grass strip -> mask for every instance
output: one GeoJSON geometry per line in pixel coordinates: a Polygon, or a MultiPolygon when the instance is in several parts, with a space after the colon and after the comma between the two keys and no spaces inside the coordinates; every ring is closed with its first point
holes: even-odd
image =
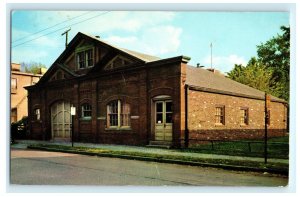
{"type": "Polygon", "coordinates": [[[61,145],[55,145],[36,144],[32,145],[29,145],[28,148],[44,150],[64,152],[92,155],[123,158],[132,159],[163,162],[183,164],[208,166],[215,167],[223,167],[231,169],[249,170],[258,171],[263,171],[283,174],[287,175],[289,166],[287,164],[277,163],[270,163],[264,164],[264,162],[250,161],[236,160],[222,159],[206,158],[202,158],[178,155],[159,154],[144,152],[129,151],[109,150],[111,149],[98,148],[82,147],[78,146],[74,147],[61,145]]]}

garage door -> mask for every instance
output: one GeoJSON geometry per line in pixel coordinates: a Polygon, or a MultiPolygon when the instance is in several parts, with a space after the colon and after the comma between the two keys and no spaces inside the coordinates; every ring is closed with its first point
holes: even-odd
{"type": "Polygon", "coordinates": [[[51,110],[51,125],[52,135],[52,139],[61,139],[70,140],[71,124],[71,119],[70,108],[71,106],[69,102],[61,101],[59,101],[52,105],[51,110]]]}

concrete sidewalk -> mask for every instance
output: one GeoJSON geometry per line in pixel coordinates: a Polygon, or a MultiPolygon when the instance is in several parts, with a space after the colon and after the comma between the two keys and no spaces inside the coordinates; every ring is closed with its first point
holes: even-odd
{"type": "MultiPolygon", "coordinates": [[[[116,151],[135,152],[146,153],[150,153],[160,155],[165,155],[180,156],[196,158],[207,159],[217,159],[237,161],[241,161],[264,162],[264,158],[252,157],[234,156],[224,155],[208,154],[198,153],[194,153],[182,152],[175,149],[165,149],[145,147],[138,146],[116,145],[99,144],[85,143],[79,143],[75,142],[74,146],[82,147],[99,148],[107,150],[116,151]]],[[[58,145],[71,146],[71,142],[57,142],[45,141],[23,140],[16,140],[17,144],[11,145],[12,148],[27,148],[28,145],[35,144],[47,144],[58,145]]],[[[270,158],[269,160],[268,158],[268,163],[272,163],[289,164],[289,160],[287,159],[276,159],[270,158]]]]}

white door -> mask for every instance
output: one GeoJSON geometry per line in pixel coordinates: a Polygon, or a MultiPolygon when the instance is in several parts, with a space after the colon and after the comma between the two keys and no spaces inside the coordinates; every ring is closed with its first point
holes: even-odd
{"type": "Polygon", "coordinates": [[[156,101],[155,104],[155,140],[158,141],[172,141],[172,124],[173,126],[172,120],[172,116],[173,112],[172,107],[172,102],[171,100],[168,100],[164,101],[156,101]]]}
{"type": "Polygon", "coordinates": [[[59,101],[52,105],[51,110],[51,121],[52,139],[65,139],[70,140],[71,124],[71,116],[70,111],[71,106],[69,102],[59,101]]]}

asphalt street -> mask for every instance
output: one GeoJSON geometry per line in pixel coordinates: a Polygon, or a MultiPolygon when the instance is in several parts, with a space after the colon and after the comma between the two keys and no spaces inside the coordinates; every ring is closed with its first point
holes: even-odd
{"type": "Polygon", "coordinates": [[[122,186],[126,185],[137,186],[161,186],[165,185],[195,186],[285,186],[288,184],[288,177],[277,175],[260,173],[231,171],[222,169],[208,168],[192,166],[160,163],[121,159],[91,156],[53,152],[49,152],[21,149],[11,149],[10,172],[10,184],[33,185],[83,185],[122,186]]]}

